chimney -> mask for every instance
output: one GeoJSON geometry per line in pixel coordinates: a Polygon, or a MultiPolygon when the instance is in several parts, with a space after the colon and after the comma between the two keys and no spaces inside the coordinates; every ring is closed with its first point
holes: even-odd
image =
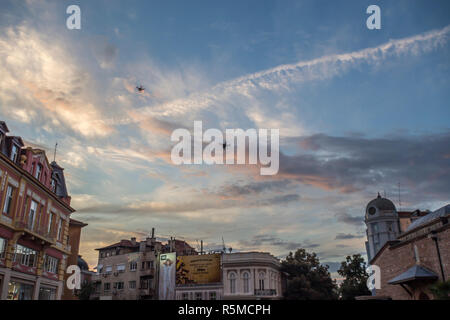
{"type": "Polygon", "coordinates": [[[133,237],[131,239],[132,244],[135,245],[136,245],[136,239],[137,238],[133,237]]]}
{"type": "Polygon", "coordinates": [[[153,227],[152,229],[151,238],[154,239],[155,235],[155,228],[153,227]]]}

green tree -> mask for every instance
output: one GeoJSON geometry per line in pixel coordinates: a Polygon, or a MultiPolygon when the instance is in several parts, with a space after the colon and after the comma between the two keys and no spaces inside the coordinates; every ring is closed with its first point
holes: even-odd
{"type": "Polygon", "coordinates": [[[450,280],[449,280],[445,282],[441,281],[435,284],[430,287],[430,290],[436,300],[450,300],[450,280]]]}
{"type": "Polygon", "coordinates": [[[345,261],[342,262],[339,270],[337,271],[339,275],[345,278],[339,288],[340,297],[344,300],[354,300],[356,296],[372,295],[367,286],[367,280],[369,275],[366,271],[366,264],[363,257],[359,254],[356,254],[352,256],[347,256],[345,261]]]}
{"type": "Polygon", "coordinates": [[[76,295],[79,299],[80,300],[89,300],[91,295],[94,291],[95,290],[94,286],[91,282],[87,282],[82,284],[80,289],[78,291],[77,289],[76,295]]]}
{"type": "Polygon", "coordinates": [[[305,249],[300,248],[293,254],[291,251],[282,264],[281,271],[287,274],[287,287],[284,295],[285,299],[294,300],[331,300],[337,298],[336,289],[336,283],[332,280],[327,266],[321,265],[316,253],[308,253],[305,249]]]}

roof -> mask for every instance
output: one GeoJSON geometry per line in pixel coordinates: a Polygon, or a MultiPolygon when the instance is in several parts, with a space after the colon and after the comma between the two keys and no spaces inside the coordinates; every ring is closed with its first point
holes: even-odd
{"type": "Polygon", "coordinates": [[[117,247],[129,247],[133,248],[135,247],[139,247],[139,242],[137,242],[134,244],[129,240],[121,240],[120,242],[104,247],[96,249],[97,250],[109,249],[117,247]]]}
{"type": "Polygon", "coordinates": [[[447,205],[433,212],[419,218],[412,222],[408,227],[405,232],[408,232],[421,226],[422,226],[442,217],[446,217],[450,215],[450,204],[447,204],[447,205]]]}
{"type": "Polygon", "coordinates": [[[373,206],[379,209],[380,210],[385,210],[394,211],[397,209],[396,208],[392,201],[386,198],[381,197],[379,193],[376,199],[371,200],[367,205],[366,209],[366,213],[368,209],[373,206]]]}
{"type": "Polygon", "coordinates": [[[82,228],[88,225],[87,223],[84,223],[78,220],[76,220],[72,218],[70,218],[70,225],[74,225],[81,226],[82,228]]]}
{"type": "Polygon", "coordinates": [[[418,265],[414,265],[414,266],[410,268],[406,271],[392,279],[388,281],[388,284],[400,284],[416,280],[422,280],[427,279],[431,280],[438,279],[438,276],[432,271],[424,267],[418,265]]]}

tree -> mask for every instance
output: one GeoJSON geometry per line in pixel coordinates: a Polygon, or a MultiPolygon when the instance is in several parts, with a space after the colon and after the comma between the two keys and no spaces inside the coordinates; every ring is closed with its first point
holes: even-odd
{"type": "Polygon", "coordinates": [[[335,281],[332,280],[327,266],[321,265],[316,253],[308,253],[304,248],[299,248],[294,255],[291,251],[282,264],[281,271],[287,274],[287,287],[284,295],[285,299],[294,300],[331,300],[337,298],[335,281]]]}
{"type": "Polygon", "coordinates": [[[95,289],[93,283],[89,282],[87,282],[82,284],[80,290],[77,291],[76,295],[79,299],[80,300],[89,300],[91,295],[94,291],[95,289]]]}
{"type": "Polygon", "coordinates": [[[356,255],[346,257],[346,261],[343,261],[339,270],[336,272],[340,275],[345,278],[340,287],[339,291],[342,300],[354,300],[356,296],[371,295],[371,293],[367,287],[367,280],[369,275],[366,271],[366,264],[363,257],[359,254],[354,254],[356,255]]]}
{"type": "Polygon", "coordinates": [[[430,290],[436,300],[450,300],[450,280],[449,280],[445,282],[441,281],[435,284],[430,287],[430,290]]]}

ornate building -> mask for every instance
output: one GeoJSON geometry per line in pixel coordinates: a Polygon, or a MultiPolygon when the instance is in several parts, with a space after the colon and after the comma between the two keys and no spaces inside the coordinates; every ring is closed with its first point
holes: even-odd
{"type": "Polygon", "coordinates": [[[379,196],[368,203],[366,210],[367,239],[366,246],[369,264],[380,267],[380,287],[374,291],[375,298],[387,298],[403,300],[434,299],[429,287],[440,281],[450,280],[450,225],[448,221],[450,214],[450,205],[445,206],[433,212],[416,210],[412,211],[397,211],[391,200],[379,196]]]}
{"type": "Polygon", "coordinates": [[[63,283],[67,259],[71,252],[71,247],[69,243],[69,231],[70,216],[75,210],[70,206],[71,198],[67,192],[63,170],[55,161],[50,164],[43,150],[26,147],[20,137],[6,135],[9,131],[5,122],[0,121],[0,272],[0,298],[13,300],[60,299],[63,289],[63,283]]]}

